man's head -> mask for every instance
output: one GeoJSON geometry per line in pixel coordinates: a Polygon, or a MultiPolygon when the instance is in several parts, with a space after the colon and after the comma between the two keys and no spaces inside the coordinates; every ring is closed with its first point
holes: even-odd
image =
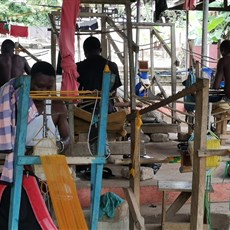
{"type": "Polygon", "coordinates": [[[101,52],[101,44],[98,38],[91,36],[89,37],[84,41],[83,46],[84,51],[86,58],[87,58],[94,55],[99,55],[101,52]]]}
{"type": "Polygon", "coordinates": [[[8,39],[7,39],[3,41],[1,48],[1,53],[4,54],[13,54],[14,52],[15,44],[12,40],[8,39]]]}
{"type": "Polygon", "coordinates": [[[230,40],[224,40],[220,45],[220,51],[223,57],[224,56],[228,54],[230,54],[230,40]]]}
{"type": "Polygon", "coordinates": [[[56,78],[55,71],[53,67],[50,63],[44,61],[40,61],[36,63],[35,63],[32,68],[31,71],[31,90],[36,91],[41,91],[54,90],[55,88],[55,82],[56,78]]]}

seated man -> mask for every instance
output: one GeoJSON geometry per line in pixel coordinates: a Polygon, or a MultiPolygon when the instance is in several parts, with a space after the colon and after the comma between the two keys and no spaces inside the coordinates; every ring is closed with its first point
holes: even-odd
{"type": "MultiPolygon", "coordinates": [[[[26,145],[34,146],[38,143],[39,139],[43,138],[43,119],[44,109],[48,107],[46,124],[47,122],[47,136],[56,138],[55,134],[56,132],[56,126],[59,134],[59,139],[56,143],[60,153],[64,153],[70,143],[70,132],[67,117],[67,109],[63,101],[53,101],[48,105],[44,105],[44,100],[33,100],[34,103],[37,109],[38,115],[32,118],[32,119],[28,125],[27,130],[26,145]]],[[[26,230],[57,229],[54,224],[44,203],[43,206],[43,199],[40,193],[37,180],[33,183],[23,183],[23,186],[21,198],[21,202],[18,225],[18,230],[26,230]],[[40,212],[46,215],[45,221],[41,219],[40,212]],[[45,225],[48,228],[44,228],[45,225]]],[[[41,61],[33,65],[31,72],[31,91],[49,91],[54,89],[55,85],[55,71],[51,64],[41,61]]],[[[2,195],[0,198],[0,229],[4,230],[8,230],[9,207],[11,186],[3,188],[1,183],[0,186],[0,194],[2,191],[2,195]]],[[[25,166],[25,171],[27,176],[26,179],[33,181],[31,178],[33,174],[28,166],[25,166]]],[[[9,84],[13,84],[14,79],[12,79],[9,84]]],[[[31,152],[27,150],[27,154],[31,154],[31,152]]],[[[5,84],[1,89],[6,86],[5,84]]]]}
{"type": "MultiPolygon", "coordinates": [[[[102,90],[103,71],[106,64],[109,66],[111,73],[111,86],[110,91],[116,94],[116,89],[122,85],[119,74],[117,64],[108,60],[101,56],[101,44],[99,40],[95,37],[91,36],[84,41],[83,46],[84,52],[86,59],[80,62],[76,63],[77,67],[77,70],[79,74],[78,82],[80,83],[79,90],[102,90]]],[[[108,113],[116,112],[114,105],[114,101],[112,98],[109,103],[108,113]]],[[[83,108],[91,113],[95,105],[91,105],[83,108]]]]}
{"type": "Polygon", "coordinates": [[[1,47],[0,62],[1,75],[0,76],[0,87],[12,78],[14,78],[18,77],[22,75],[26,72],[28,74],[30,74],[30,67],[26,59],[16,54],[14,54],[15,44],[12,40],[8,39],[4,40],[1,47]]]}
{"type": "MultiPolygon", "coordinates": [[[[106,63],[109,67],[111,72],[111,77],[110,92],[112,92],[114,97],[116,94],[116,89],[121,86],[121,82],[118,70],[117,64],[108,60],[101,56],[101,52],[102,50],[100,41],[96,37],[90,36],[84,41],[83,46],[84,52],[86,59],[83,61],[76,63],[77,67],[77,70],[79,74],[78,82],[80,83],[79,90],[88,90],[93,91],[95,90],[102,91],[103,73],[106,63]]],[[[89,138],[90,145],[91,151],[95,154],[97,146],[98,126],[96,124],[91,126],[89,138]]],[[[99,109],[98,105],[91,104],[82,108],[91,113],[92,113],[95,107],[95,114],[99,114],[99,109]]],[[[110,98],[108,108],[108,113],[116,112],[114,105],[114,100],[110,98]]],[[[109,150],[107,147],[107,153],[109,150]]]]}
{"type": "Polygon", "coordinates": [[[230,60],[230,40],[224,40],[220,45],[220,50],[222,57],[223,58],[220,58],[217,64],[217,67],[213,85],[214,90],[215,89],[220,89],[221,82],[224,81],[224,92],[225,96],[222,98],[222,102],[227,102],[225,103],[220,103],[217,107],[213,108],[216,111],[230,111],[230,64],[229,66],[230,60]]]}
{"type": "MultiPolygon", "coordinates": [[[[43,115],[46,108],[47,118],[47,127],[48,135],[52,137],[56,132],[56,127],[58,128],[58,132],[60,136],[60,140],[56,142],[59,149],[59,153],[64,153],[68,147],[70,143],[70,131],[67,119],[67,109],[63,101],[58,101],[56,100],[52,101],[48,101],[48,105],[44,106],[44,100],[33,100],[38,111],[39,116],[34,119],[28,124],[26,146],[33,146],[38,142],[34,140],[37,140],[41,139],[43,134],[42,130],[43,124],[43,115]]],[[[34,64],[31,70],[31,91],[47,91],[55,89],[56,77],[55,71],[52,65],[43,61],[41,61],[34,64]]]]}

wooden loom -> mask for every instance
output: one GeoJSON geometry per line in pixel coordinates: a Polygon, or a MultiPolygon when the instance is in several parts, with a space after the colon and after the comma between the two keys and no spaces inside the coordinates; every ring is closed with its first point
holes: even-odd
{"type": "MultiPolygon", "coordinates": [[[[25,145],[26,139],[25,130],[27,130],[27,125],[28,113],[29,103],[30,79],[28,76],[23,76],[18,78],[15,84],[17,88],[20,88],[20,95],[19,97],[18,108],[26,108],[24,109],[17,109],[17,127],[15,147],[14,166],[14,183],[12,187],[10,207],[9,222],[9,229],[18,230],[18,221],[20,206],[22,183],[23,169],[24,165],[42,164],[39,156],[25,156],[25,145]]],[[[97,155],[92,158],[91,163],[91,171],[93,172],[91,175],[91,209],[90,230],[96,230],[98,225],[98,216],[102,183],[102,178],[103,166],[105,162],[105,153],[106,145],[105,141],[107,122],[107,115],[109,95],[110,75],[109,67],[104,72],[104,76],[103,80],[101,101],[99,125],[99,135],[98,142],[97,155]]],[[[81,218],[81,226],[86,226],[83,220],[81,218]]],[[[61,225],[64,223],[62,219],[58,221],[61,225]]],[[[60,217],[62,214],[58,213],[56,217],[60,217]]],[[[77,228],[83,230],[86,228],[77,228]]],[[[84,160],[88,162],[88,158],[84,160]]],[[[52,171],[52,173],[57,172],[58,171],[52,171]]],[[[72,186],[70,182],[68,186],[72,186]]],[[[77,194],[72,190],[73,194],[77,194]]],[[[62,158],[62,164],[64,165],[62,158]]],[[[79,204],[77,207],[80,208],[79,204]]],[[[82,217],[82,214],[79,215],[82,217]]]]}

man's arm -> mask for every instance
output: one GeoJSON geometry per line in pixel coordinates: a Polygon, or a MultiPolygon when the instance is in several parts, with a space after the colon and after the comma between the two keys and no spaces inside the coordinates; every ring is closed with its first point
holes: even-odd
{"type": "Polygon", "coordinates": [[[60,152],[63,153],[65,153],[65,150],[67,150],[70,144],[70,139],[71,141],[70,135],[70,131],[68,122],[67,118],[67,114],[68,112],[66,107],[64,103],[65,102],[56,102],[56,105],[55,114],[57,111],[58,115],[57,125],[60,136],[60,142],[57,143],[59,148],[59,149],[64,150],[60,152]],[[63,147],[62,145],[63,143],[63,147]]]}
{"type": "Polygon", "coordinates": [[[220,88],[220,84],[221,82],[224,78],[224,61],[222,57],[221,60],[220,58],[217,64],[217,68],[214,81],[213,86],[214,89],[218,89],[220,88]]]}
{"type": "Polygon", "coordinates": [[[31,68],[28,63],[26,59],[24,57],[24,70],[29,76],[31,72],[31,68]]]}
{"type": "Polygon", "coordinates": [[[115,75],[114,83],[111,89],[111,91],[116,91],[116,89],[122,85],[119,74],[118,67],[116,63],[112,62],[110,67],[111,73],[115,75]]]}

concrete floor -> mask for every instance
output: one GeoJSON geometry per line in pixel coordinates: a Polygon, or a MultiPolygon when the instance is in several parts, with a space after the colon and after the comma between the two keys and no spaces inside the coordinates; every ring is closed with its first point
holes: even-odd
{"type": "MultiPolygon", "coordinates": [[[[161,166],[159,171],[155,174],[153,178],[145,181],[141,181],[141,214],[145,219],[146,229],[152,230],[156,229],[160,229],[161,211],[161,206],[162,194],[157,188],[157,180],[174,181],[172,180],[181,181],[192,181],[192,173],[180,173],[179,169],[181,165],[180,163],[163,163],[161,166]]],[[[221,162],[219,166],[212,171],[212,182],[214,189],[214,193],[211,194],[211,208],[213,228],[211,229],[224,230],[230,230],[230,177],[226,177],[223,182],[223,175],[225,167],[225,162],[221,162]]],[[[175,134],[170,134],[170,142],[156,143],[150,142],[145,145],[146,149],[146,154],[150,156],[164,159],[165,157],[174,156],[180,156],[177,147],[178,142],[175,134]]],[[[103,188],[102,193],[108,192],[110,191],[115,193],[125,199],[124,194],[122,189],[125,187],[129,187],[129,180],[122,177],[121,172],[122,168],[126,168],[129,166],[125,166],[110,164],[105,165],[112,170],[114,177],[110,179],[103,179],[103,188]]],[[[90,195],[89,191],[90,185],[90,181],[86,180],[80,176],[76,180],[80,200],[84,209],[89,209],[90,195]]],[[[177,219],[189,222],[190,206],[190,201],[178,212],[177,219]]],[[[174,193],[168,195],[168,204],[170,204],[175,198],[178,195],[174,193]]],[[[223,157],[222,160],[228,160],[230,157],[223,157]]],[[[228,142],[226,146],[221,146],[224,148],[228,148],[228,142]]],[[[105,230],[102,227],[101,230],[105,230]]],[[[116,229],[115,227],[110,229],[116,229]]]]}

